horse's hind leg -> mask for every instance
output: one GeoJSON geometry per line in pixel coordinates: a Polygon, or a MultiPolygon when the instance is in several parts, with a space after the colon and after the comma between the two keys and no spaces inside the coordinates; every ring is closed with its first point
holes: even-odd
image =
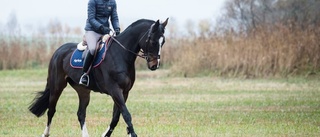
{"type": "Polygon", "coordinates": [[[76,90],[79,98],[79,105],[77,113],[78,119],[82,132],[82,137],[89,137],[89,135],[86,126],[85,122],[86,114],[86,109],[89,104],[90,98],[90,90],[76,84],[72,81],[69,81],[70,85],[76,90]]]}
{"type": "Polygon", "coordinates": [[[48,110],[47,114],[48,118],[47,125],[42,136],[47,137],[49,136],[51,121],[52,123],[52,119],[56,111],[56,105],[59,98],[64,88],[66,87],[67,83],[67,82],[64,75],[62,74],[54,74],[50,73],[48,78],[47,83],[50,89],[50,93],[49,102],[48,110]]]}

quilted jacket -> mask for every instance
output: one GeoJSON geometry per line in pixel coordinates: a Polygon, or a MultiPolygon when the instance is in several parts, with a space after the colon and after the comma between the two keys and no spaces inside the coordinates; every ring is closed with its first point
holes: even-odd
{"type": "Polygon", "coordinates": [[[120,31],[119,22],[117,11],[117,5],[115,0],[89,0],[88,5],[88,15],[85,28],[86,31],[94,31],[99,33],[99,30],[102,25],[105,27],[111,28],[110,27],[109,22],[109,18],[110,18],[112,25],[112,26],[114,30],[119,29],[120,31]]]}

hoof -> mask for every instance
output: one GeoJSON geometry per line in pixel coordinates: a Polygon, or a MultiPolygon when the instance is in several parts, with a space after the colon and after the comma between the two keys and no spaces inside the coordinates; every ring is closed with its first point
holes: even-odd
{"type": "Polygon", "coordinates": [[[132,126],[131,127],[127,127],[127,133],[129,137],[137,137],[136,132],[135,134],[134,130],[132,126]]]}
{"type": "Polygon", "coordinates": [[[114,130],[109,128],[111,127],[108,127],[105,132],[100,136],[103,137],[110,137],[113,131],[114,130]]]}
{"type": "Polygon", "coordinates": [[[129,135],[128,133],[128,137],[136,137],[138,136],[134,133],[130,133],[129,135]]]}
{"type": "Polygon", "coordinates": [[[49,137],[49,133],[48,135],[42,134],[41,137],[49,137]]]}

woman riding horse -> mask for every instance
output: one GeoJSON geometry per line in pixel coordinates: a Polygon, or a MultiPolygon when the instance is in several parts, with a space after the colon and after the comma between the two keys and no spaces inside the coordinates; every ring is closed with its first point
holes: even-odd
{"type": "Polygon", "coordinates": [[[104,137],[110,137],[118,122],[121,114],[127,125],[127,130],[130,137],[137,137],[133,127],[131,114],[127,108],[126,103],[131,89],[135,81],[135,61],[138,56],[143,57],[147,62],[147,67],[151,70],[155,70],[159,68],[160,62],[160,53],[165,40],[164,33],[168,20],[162,22],[142,19],[133,23],[129,26],[120,34],[116,37],[112,37],[111,44],[109,45],[104,58],[100,65],[92,69],[88,75],[90,75],[90,81],[91,81],[87,87],[78,84],[82,73],[82,69],[73,68],[70,64],[70,59],[73,53],[76,49],[78,43],[67,43],[58,48],[52,56],[48,69],[47,83],[44,91],[38,93],[29,109],[32,113],[39,117],[43,115],[48,108],[47,115],[48,116],[46,127],[43,134],[45,137],[49,136],[52,119],[56,111],[56,106],[59,98],[68,82],[76,91],[79,98],[79,105],[77,113],[78,119],[83,137],[89,137],[85,122],[86,114],[86,110],[89,103],[91,90],[105,94],[110,95],[114,102],[111,122],[106,130],[102,135],[104,137]],[[143,55],[138,53],[142,51],[143,55]]]}
{"type": "Polygon", "coordinates": [[[115,0],[89,0],[87,15],[88,13],[88,18],[86,22],[85,31],[85,37],[89,51],[86,56],[84,60],[83,73],[83,75],[81,76],[79,84],[86,86],[90,85],[89,84],[89,73],[95,53],[97,42],[102,35],[108,34],[110,33],[109,22],[109,18],[111,18],[112,25],[117,36],[120,32],[119,21],[117,11],[117,5],[115,0]]]}

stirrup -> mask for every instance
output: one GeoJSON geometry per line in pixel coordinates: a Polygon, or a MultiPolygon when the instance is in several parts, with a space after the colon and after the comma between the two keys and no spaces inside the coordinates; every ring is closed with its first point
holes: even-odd
{"type": "Polygon", "coordinates": [[[87,87],[89,86],[89,80],[90,82],[89,75],[86,73],[84,73],[81,77],[79,83],[81,85],[83,85],[87,87]],[[82,80],[85,76],[87,79],[87,83],[83,83],[82,80]]]}

